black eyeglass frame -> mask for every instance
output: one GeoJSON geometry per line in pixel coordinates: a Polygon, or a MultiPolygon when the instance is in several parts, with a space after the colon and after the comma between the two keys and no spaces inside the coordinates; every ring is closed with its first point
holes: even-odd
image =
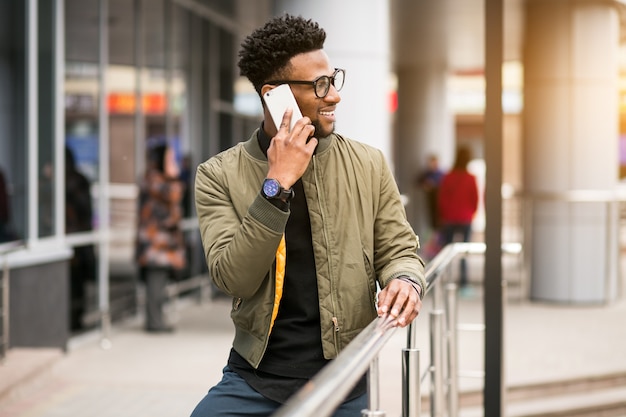
{"type": "Polygon", "coordinates": [[[316,97],[321,98],[325,98],[330,90],[331,83],[335,87],[335,81],[337,74],[343,73],[344,81],[340,88],[334,87],[339,91],[342,89],[345,82],[345,70],[340,68],[335,68],[333,73],[331,76],[325,75],[320,76],[315,79],[311,81],[297,80],[274,80],[268,81],[264,84],[276,85],[287,84],[291,84],[312,85],[315,93],[316,97]],[[320,96],[318,93],[317,83],[323,78],[328,78],[329,82],[325,94],[320,96]]]}

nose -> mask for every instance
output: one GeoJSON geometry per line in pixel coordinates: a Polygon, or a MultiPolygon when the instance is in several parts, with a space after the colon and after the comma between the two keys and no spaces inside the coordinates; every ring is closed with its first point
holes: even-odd
{"type": "Polygon", "coordinates": [[[326,96],[324,97],[324,101],[336,104],[340,102],[341,98],[339,93],[334,85],[334,84],[331,83],[329,90],[326,96]]]}

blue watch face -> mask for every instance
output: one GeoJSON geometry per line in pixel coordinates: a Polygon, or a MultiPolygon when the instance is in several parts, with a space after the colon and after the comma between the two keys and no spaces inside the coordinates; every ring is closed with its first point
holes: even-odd
{"type": "Polygon", "coordinates": [[[280,192],[280,185],[277,180],[271,179],[266,179],[263,185],[263,191],[266,196],[272,198],[277,196],[280,192]]]}

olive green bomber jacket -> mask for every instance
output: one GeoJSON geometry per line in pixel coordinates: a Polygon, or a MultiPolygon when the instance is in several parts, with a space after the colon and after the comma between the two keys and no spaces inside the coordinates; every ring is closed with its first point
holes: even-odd
{"type": "MultiPolygon", "coordinates": [[[[302,178],[311,222],[314,255],[317,275],[323,352],[327,359],[333,358],[376,317],[376,281],[383,289],[393,278],[407,275],[425,289],[423,261],[417,256],[418,239],[408,223],[395,181],[381,152],[370,146],[333,134],[319,140],[318,148],[302,178]]],[[[275,300],[275,253],[287,223],[289,212],[283,212],[261,196],[259,191],[268,168],[267,160],[259,146],[256,132],[248,139],[198,165],[195,186],[196,207],[202,239],[211,278],[220,289],[233,297],[231,317],[235,326],[234,349],[254,367],[258,367],[266,348],[271,330],[271,316],[275,300]]]]}

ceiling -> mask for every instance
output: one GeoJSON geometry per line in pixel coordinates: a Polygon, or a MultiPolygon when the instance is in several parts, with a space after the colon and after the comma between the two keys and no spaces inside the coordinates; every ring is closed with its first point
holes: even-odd
{"type": "MultiPolygon", "coordinates": [[[[403,52],[395,57],[397,64],[401,66],[428,63],[445,66],[453,72],[460,73],[482,71],[484,60],[485,31],[484,0],[439,0],[435,1],[391,0],[392,12],[393,41],[397,46],[394,50],[403,52]]],[[[521,59],[523,31],[523,0],[504,0],[504,61],[515,61],[521,59]]]]}
{"type": "MultiPolygon", "coordinates": [[[[392,38],[396,45],[394,50],[403,52],[396,54],[395,59],[400,65],[421,62],[444,64],[454,73],[473,73],[482,71],[484,56],[485,35],[484,0],[388,0],[391,8],[391,18],[392,38]]],[[[150,67],[164,65],[165,59],[162,46],[164,42],[164,2],[153,0],[109,0],[109,62],[116,64],[130,64],[134,63],[135,42],[130,42],[137,27],[136,20],[135,4],[139,5],[144,19],[143,37],[144,64],[150,67]]],[[[69,61],[98,62],[98,32],[99,0],[65,0],[66,56],[69,61]]],[[[249,31],[252,21],[262,19],[273,2],[269,0],[172,0],[174,4],[180,4],[214,17],[227,26],[236,27],[245,32],[249,31]],[[238,15],[238,19],[225,17],[219,14],[238,15]]],[[[504,0],[504,61],[521,61],[524,21],[524,0],[504,0]]],[[[618,8],[622,22],[622,27],[626,25],[626,0],[613,1],[618,8]]],[[[173,47],[175,54],[187,45],[179,44],[173,47]]],[[[622,31],[622,44],[626,43],[626,31],[622,31]]],[[[183,8],[174,7],[174,15],[183,8]]],[[[181,31],[189,29],[183,25],[179,25],[181,31]]],[[[175,58],[173,62],[181,62],[175,58]]]]}
{"type": "MultiPolygon", "coordinates": [[[[390,0],[393,37],[400,51],[412,51],[396,55],[399,63],[413,61],[444,62],[451,70],[459,72],[480,70],[483,66],[484,48],[484,0],[390,0]]],[[[98,0],[65,0],[67,40],[66,55],[68,60],[98,62],[98,0]]],[[[117,64],[133,64],[136,44],[131,41],[136,26],[134,2],[126,0],[109,0],[109,15],[108,19],[110,32],[109,43],[110,55],[109,62],[117,64]]],[[[145,64],[149,66],[163,66],[164,57],[159,43],[163,42],[163,3],[159,1],[144,1],[142,11],[144,18],[144,48],[145,64]]],[[[504,30],[505,60],[518,60],[521,54],[522,34],[522,0],[504,0],[504,30]]],[[[258,9],[258,0],[238,0],[243,4],[251,1],[250,7],[238,7],[238,10],[258,9]]],[[[205,7],[214,7],[206,2],[205,7]]]]}

